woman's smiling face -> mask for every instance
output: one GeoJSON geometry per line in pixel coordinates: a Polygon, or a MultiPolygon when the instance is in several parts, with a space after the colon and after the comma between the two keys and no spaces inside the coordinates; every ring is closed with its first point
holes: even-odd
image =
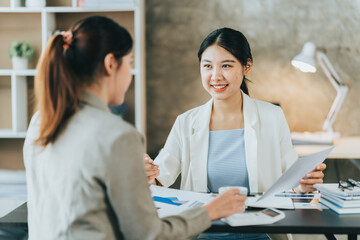
{"type": "Polygon", "coordinates": [[[244,76],[244,68],[240,62],[229,52],[223,48],[215,44],[207,48],[203,53],[201,58],[200,67],[201,77],[203,86],[208,93],[215,99],[220,100],[224,100],[229,98],[235,95],[240,93],[240,87],[242,83],[244,76]]]}

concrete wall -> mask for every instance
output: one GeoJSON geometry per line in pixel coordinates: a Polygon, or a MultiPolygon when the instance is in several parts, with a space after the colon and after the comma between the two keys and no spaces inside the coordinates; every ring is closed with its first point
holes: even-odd
{"type": "Polygon", "coordinates": [[[290,60],[301,51],[304,41],[313,41],[319,49],[325,52],[343,81],[349,86],[350,90],[333,127],[344,136],[360,135],[360,0],[307,0],[299,1],[277,0],[185,0],[178,1],[170,0],[146,0],[147,40],[147,78],[148,152],[155,154],[163,145],[177,115],[208,100],[209,96],[201,86],[197,54],[198,48],[202,41],[211,31],[224,26],[235,28],[243,32],[250,43],[254,59],[254,66],[249,78],[252,82],[249,86],[251,96],[258,99],[280,103],[284,111],[291,131],[315,131],[320,130],[336,94],[334,89],[321,69],[314,73],[303,73],[291,66],[290,60]]]}

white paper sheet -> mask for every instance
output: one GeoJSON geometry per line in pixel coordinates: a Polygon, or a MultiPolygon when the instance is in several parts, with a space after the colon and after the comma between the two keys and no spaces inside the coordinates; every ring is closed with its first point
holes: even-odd
{"type": "Polygon", "coordinates": [[[0,218],[3,217],[21,205],[26,202],[26,197],[24,198],[0,198],[0,218]]]}
{"type": "Polygon", "coordinates": [[[184,202],[182,205],[178,206],[160,202],[154,201],[155,206],[158,208],[158,214],[160,218],[168,216],[175,215],[194,207],[199,207],[204,205],[208,203],[213,200],[215,196],[211,194],[193,192],[174,189],[151,185],[150,188],[153,197],[156,196],[166,198],[178,198],[179,202],[184,202]]]}
{"type": "Polygon", "coordinates": [[[276,194],[295,187],[299,185],[299,180],[305,176],[309,172],[315,169],[317,165],[323,162],[333,149],[336,146],[333,146],[317,153],[306,156],[298,158],[284,174],[256,201],[258,202],[260,201],[265,202],[266,198],[272,197],[276,194]]]}
{"type": "Polygon", "coordinates": [[[246,205],[251,207],[262,208],[269,208],[288,209],[294,209],[294,206],[291,198],[279,197],[270,196],[262,200],[260,200],[258,199],[262,196],[257,196],[255,197],[248,197],[246,201],[246,205]]]}

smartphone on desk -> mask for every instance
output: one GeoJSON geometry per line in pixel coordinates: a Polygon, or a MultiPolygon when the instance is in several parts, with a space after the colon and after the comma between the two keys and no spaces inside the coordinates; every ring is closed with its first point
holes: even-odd
{"type": "Polygon", "coordinates": [[[221,220],[227,223],[231,226],[241,226],[256,225],[271,224],[276,222],[284,218],[285,218],[285,213],[281,211],[273,208],[269,208],[259,211],[253,211],[241,213],[237,213],[221,220]]]}

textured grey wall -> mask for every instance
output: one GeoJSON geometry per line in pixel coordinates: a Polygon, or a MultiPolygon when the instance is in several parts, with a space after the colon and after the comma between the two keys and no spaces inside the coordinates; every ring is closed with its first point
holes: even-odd
{"type": "Polygon", "coordinates": [[[340,76],[350,89],[333,128],[344,136],[360,135],[360,0],[306,0],[300,1],[278,0],[185,0],[178,1],[170,0],[146,0],[147,34],[147,101],[148,151],[153,154],[162,147],[177,115],[208,100],[209,96],[201,86],[197,55],[198,48],[202,41],[211,31],[224,26],[235,28],[243,32],[250,43],[254,59],[254,66],[249,78],[252,82],[249,86],[251,96],[258,99],[280,103],[284,111],[291,130],[296,131],[315,131],[320,130],[336,94],[334,89],[320,68],[316,73],[303,73],[291,66],[290,60],[301,51],[304,41],[313,41],[317,47],[325,52],[340,76]]]}

